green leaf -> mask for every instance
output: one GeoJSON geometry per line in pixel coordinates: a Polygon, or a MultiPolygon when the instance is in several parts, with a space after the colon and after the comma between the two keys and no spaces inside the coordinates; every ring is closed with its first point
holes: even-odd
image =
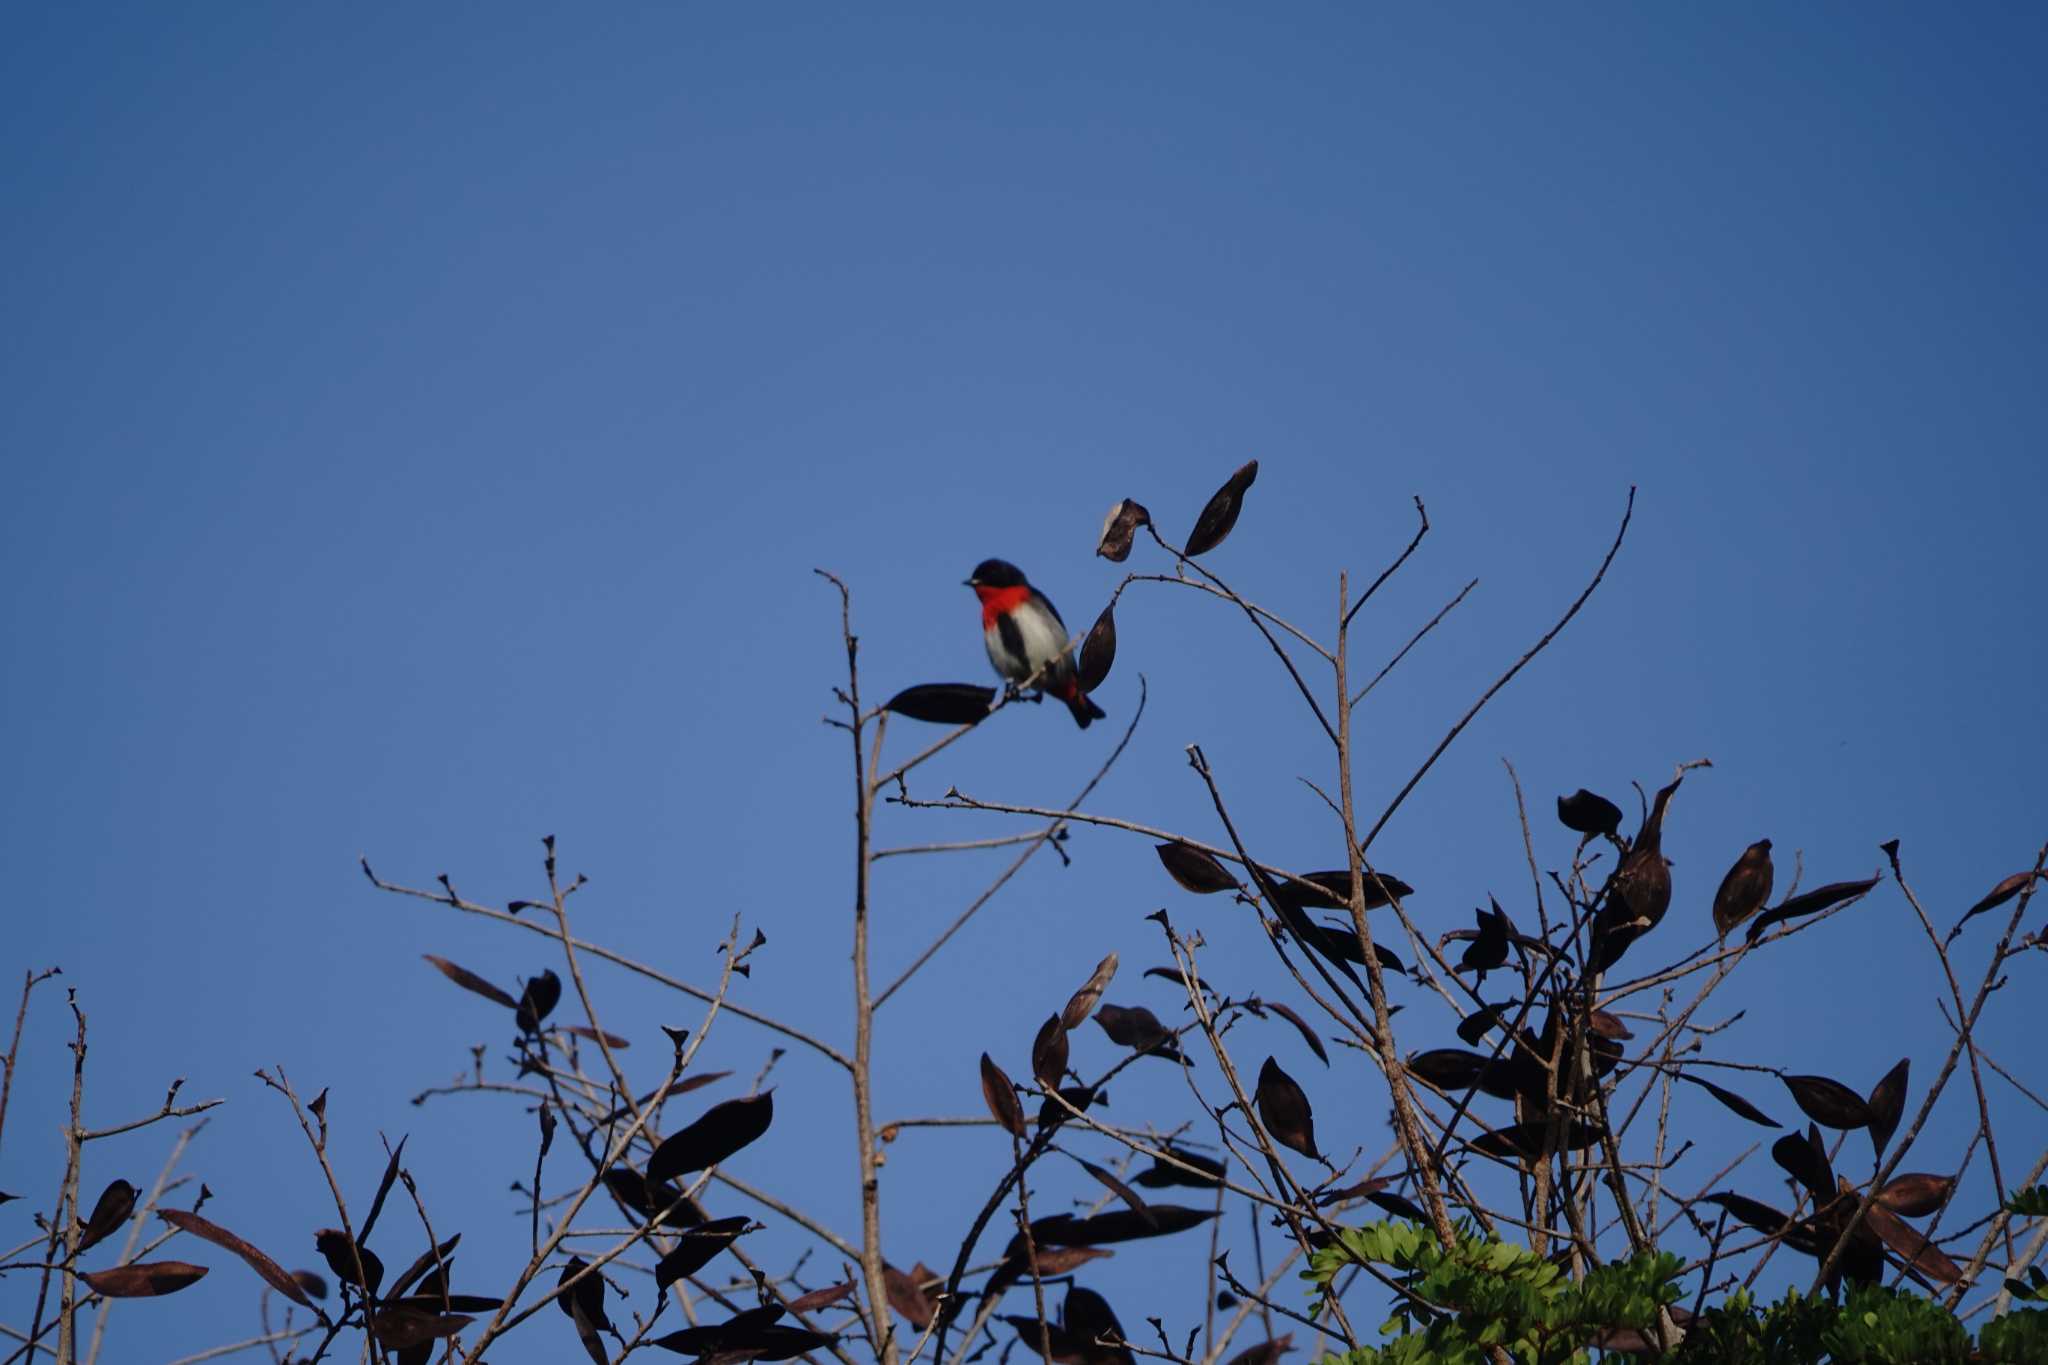
{"type": "Polygon", "coordinates": [[[2012,1193],[2005,1207],[2007,1211],[2020,1216],[2037,1217],[2048,1217],[2048,1186],[2037,1185],[2012,1193]]]}

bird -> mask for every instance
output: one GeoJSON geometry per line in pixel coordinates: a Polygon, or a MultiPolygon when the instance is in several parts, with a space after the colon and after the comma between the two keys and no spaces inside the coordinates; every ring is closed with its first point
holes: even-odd
{"type": "Polygon", "coordinates": [[[1014,689],[1028,683],[1064,702],[1081,729],[1106,714],[1082,691],[1068,647],[1069,635],[1054,605],[1032,585],[1015,565],[1001,559],[987,559],[978,564],[964,584],[973,589],[980,603],[985,645],[993,667],[1014,689]]]}
{"type": "Polygon", "coordinates": [[[1724,877],[1713,902],[1712,915],[1718,935],[1725,937],[1728,932],[1761,907],[1771,894],[1774,872],[1770,854],[1772,843],[1768,837],[1749,846],[1724,877]]]}

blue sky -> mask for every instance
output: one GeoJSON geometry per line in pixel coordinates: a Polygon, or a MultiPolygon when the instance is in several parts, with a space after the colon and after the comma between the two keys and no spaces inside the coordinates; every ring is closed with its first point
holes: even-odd
{"type": "MultiPolygon", "coordinates": [[[[483,1100],[406,1106],[504,1030],[417,960],[435,951],[508,983],[545,965],[529,941],[372,892],[355,865],[500,901],[536,892],[541,834],[589,876],[579,927],[701,982],[733,912],[768,932],[745,1003],[845,1036],[851,794],[841,737],[819,724],[840,674],[830,567],[852,584],[868,689],[987,675],[965,572],[988,554],[1016,559],[1080,626],[1118,581],[1090,551],[1104,509],[1133,495],[1178,538],[1215,484],[1251,456],[1262,472],[1217,571],[1287,616],[1326,634],[1339,569],[1376,574],[1428,503],[1434,533],[1359,623],[1358,666],[1372,670],[1472,576],[1475,593],[1360,711],[1360,804],[1376,811],[1471,700],[1555,618],[1599,560],[1631,483],[1641,487],[1630,541],[1585,614],[1461,739],[1377,845],[1433,931],[1463,926],[1489,892],[1523,916],[1529,892],[1502,756],[1522,773],[1546,867],[1570,854],[1542,807],[1580,784],[1617,796],[1709,755],[1673,805],[1674,942],[1702,938],[1713,885],[1742,846],[1767,834],[1817,882],[1874,873],[1887,837],[1943,924],[2048,838],[2039,627],[2043,584],[2043,15],[2021,6],[1576,7],[1008,10],[300,8],[16,10],[0,49],[4,250],[0,531],[9,971],[59,963],[93,1019],[90,1122],[153,1108],[170,1076],[225,1105],[191,1156],[220,1220],[299,1265],[324,1214],[309,1159],[251,1070],[279,1063],[330,1100],[345,1179],[364,1191],[398,1132],[444,1226],[471,1229],[462,1279],[481,1290],[510,1274],[527,1117],[483,1100]]],[[[1259,846],[1297,867],[1342,861],[1306,775],[1328,778],[1328,750],[1259,641],[1217,604],[1144,585],[1126,595],[1107,725],[1077,735],[1056,711],[1009,713],[931,769],[922,791],[1053,802],[1079,788],[1150,681],[1148,716],[1093,808],[1216,836],[1182,748],[1200,742],[1259,846]]],[[[1111,947],[1134,969],[1110,998],[1162,1008],[1150,911],[1167,904],[1251,990],[1278,986],[1245,919],[1173,891],[1143,841],[1080,832],[1071,869],[1036,862],[887,1011],[880,1035],[882,1114],[975,1113],[984,1047],[1021,1076],[1033,1027],[1111,947]]],[[[1946,1051],[1930,952],[1890,888],[1838,925],[1754,960],[1727,990],[1726,1053],[1868,1084],[1902,1054],[1923,1086],[1946,1051]]],[[[787,1122],[741,1165],[853,1232],[852,1145],[835,1076],[794,1055],[777,1069],[787,1122]]],[[[891,1151],[890,1256],[937,1262],[1005,1160],[987,1132],[906,1138],[891,1151]]],[[[67,1062],[56,994],[33,1014],[0,1159],[1,1231],[47,1204],[67,1062]]],[[[879,880],[877,974],[907,960],[996,866],[900,862],[879,880]]],[[[254,1321],[254,1282],[230,1266],[201,1289],[116,1315],[115,1340],[190,1351],[254,1321]]],[[[1376,1087],[1297,1057],[1325,1133],[1378,1149],[1376,1087]]],[[[649,1079],[690,1007],[605,979],[649,1079]]],[[[1128,1251],[1095,1278],[1127,1321],[1191,1322],[1198,1294],[1147,1301],[1150,1263],[1128,1251]]],[[[1000,818],[888,811],[885,841],[972,837],[1016,828],[1000,818]]],[[[1974,1106],[1953,1089],[1911,1166],[1942,1170],[1961,1150],[1974,1106]]],[[[154,1173],[162,1130],[96,1149],[88,1181],[154,1173]]],[[[1187,1097],[1165,1070],[1115,1095],[1118,1117],[1174,1115],[1187,1097]]],[[[1994,1057],[2022,1060],[2025,960],[1985,1034],[1994,1057]]],[[[753,1075],[768,1039],[734,1024],[707,1043],[707,1061],[753,1075]]],[[[2040,1151],[2048,1126],[2003,1091],[2008,1169],[2040,1151]]],[[[1707,1152],[1752,1140],[1710,1105],[1687,1115],[1707,1152]]],[[[1448,1042],[1449,1022],[1417,1013],[1414,1046],[1448,1042]]],[[[1051,1172],[1045,1201],[1088,1195],[1078,1176],[1051,1172]]],[[[567,1347],[544,1324],[508,1360],[567,1347]]],[[[1779,1180],[1761,1165],[1732,1183],[1771,1198],[1779,1180]]]]}

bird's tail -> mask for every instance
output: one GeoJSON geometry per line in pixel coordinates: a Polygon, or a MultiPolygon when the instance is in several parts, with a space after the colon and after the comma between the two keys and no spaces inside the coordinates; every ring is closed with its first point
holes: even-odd
{"type": "Polygon", "coordinates": [[[1093,720],[1104,718],[1106,714],[1077,684],[1070,684],[1070,688],[1061,698],[1070,710],[1078,726],[1083,729],[1087,728],[1093,720]]]}

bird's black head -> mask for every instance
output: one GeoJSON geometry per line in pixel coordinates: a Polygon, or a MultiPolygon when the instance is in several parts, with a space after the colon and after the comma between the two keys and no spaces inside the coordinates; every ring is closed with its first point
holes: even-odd
{"type": "Polygon", "coordinates": [[[1012,588],[1026,585],[1027,581],[1022,571],[1009,562],[998,559],[987,559],[978,564],[967,582],[969,586],[988,588],[1012,588]]]}

